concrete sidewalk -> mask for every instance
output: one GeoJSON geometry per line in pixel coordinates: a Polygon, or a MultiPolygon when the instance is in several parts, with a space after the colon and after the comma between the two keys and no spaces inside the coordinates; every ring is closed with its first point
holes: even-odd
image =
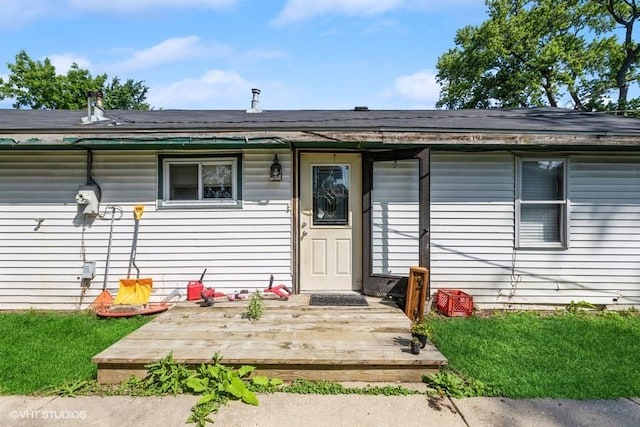
{"type": "MultiPolygon", "coordinates": [[[[498,398],[473,398],[465,399],[431,398],[423,395],[401,396],[323,395],[275,394],[259,395],[260,406],[256,407],[233,401],[211,416],[217,426],[262,426],[266,427],[309,426],[355,427],[400,426],[405,427],[418,426],[459,427],[472,426],[531,426],[535,427],[568,426],[609,426],[631,427],[640,425],[640,399],[622,399],[607,401],[580,401],[541,399],[518,400],[498,398]]],[[[133,398],[129,397],[78,397],[74,398],[2,396],[0,400],[0,425],[10,427],[29,427],[130,426],[147,427],[184,426],[192,407],[199,398],[195,396],[156,397],[133,398]]]]}

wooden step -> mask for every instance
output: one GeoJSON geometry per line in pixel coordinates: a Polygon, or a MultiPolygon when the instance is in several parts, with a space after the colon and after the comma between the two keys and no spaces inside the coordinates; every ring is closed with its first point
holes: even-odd
{"type": "Polygon", "coordinates": [[[409,353],[410,323],[402,310],[377,298],[368,298],[369,306],[345,307],[313,307],[308,305],[308,296],[296,295],[285,301],[265,301],[264,315],[260,320],[252,322],[242,317],[247,305],[245,301],[217,303],[212,307],[200,307],[192,302],[181,303],[93,357],[92,361],[98,365],[98,382],[115,383],[128,379],[132,375],[142,378],[146,373],[145,365],[157,361],[171,353],[176,361],[192,365],[209,362],[217,351],[223,356],[223,363],[237,366],[246,364],[256,366],[257,373],[289,380],[300,378],[315,380],[385,382],[393,381],[418,382],[425,375],[448,363],[446,359],[430,342],[417,356],[409,353]]]}

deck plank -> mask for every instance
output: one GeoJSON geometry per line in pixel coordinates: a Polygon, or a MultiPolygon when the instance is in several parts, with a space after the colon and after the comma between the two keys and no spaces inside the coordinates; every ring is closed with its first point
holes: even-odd
{"type": "Polygon", "coordinates": [[[410,339],[409,320],[400,309],[374,298],[368,298],[369,306],[337,307],[308,306],[308,296],[295,296],[286,301],[274,300],[265,301],[264,315],[259,321],[250,321],[242,317],[247,305],[246,301],[217,303],[212,307],[201,307],[191,302],[179,304],[93,357],[92,361],[98,365],[98,381],[103,382],[119,382],[133,375],[143,377],[146,372],[144,365],[157,361],[171,353],[176,361],[192,364],[208,363],[216,352],[222,355],[224,363],[235,365],[248,364],[254,365],[259,373],[287,379],[299,378],[344,381],[420,381],[421,376],[447,363],[446,359],[431,343],[418,355],[409,354],[408,347],[410,339]]]}

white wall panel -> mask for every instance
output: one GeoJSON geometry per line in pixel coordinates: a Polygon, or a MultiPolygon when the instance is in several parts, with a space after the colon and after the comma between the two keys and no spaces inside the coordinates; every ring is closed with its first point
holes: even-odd
{"type": "Polygon", "coordinates": [[[408,276],[410,266],[418,265],[419,198],[418,187],[418,160],[402,160],[397,162],[391,161],[374,162],[373,175],[372,220],[372,238],[371,249],[372,273],[399,276],[408,276]]]}
{"type": "MultiPolygon", "coordinates": [[[[136,261],[141,277],[152,277],[154,286],[152,300],[159,300],[176,287],[186,293],[187,281],[197,279],[206,267],[205,285],[222,290],[259,289],[267,287],[270,274],[274,274],[276,282],[291,285],[291,155],[286,151],[277,151],[283,170],[283,181],[271,182],[268,175],[275,151],[260,150],[243,152],[243,206],[239,209],[161,209],[156,208],[158,155],[155,151],[93,151],[93,177],[102,189],[101,213],[110,205],[117,205],[125,212],[121,219],[114,221],[108,287],[113,292],[117,291],[119,278],[127,278],[134,228],[133,207],[140,203],[146,207],[139,226],[136,261]]],[[[109,235],[110,217],[87,218],[79,213],[75,200],[78,185],[86,184],[86,154],[82,151],[0,152],[0,309],[37,307],[42,308],[77,308],[81,298],[80,277],[84,258],[96,262],[97,274],[82,301],[84,307],[94,299],[102,288],[109,235]],[[36,218],[44,219],[38,228],[36,218]]]]}
{"type": "Polygon", "coordinates": [[[640,174],[640,157],[631,155],[624,158],[608,156],[571,156],[569,166],[570,248],[560,250],[514,250],[514,195],[515,175],[513,154],[434,153],[432,157],[431,256],[432,291],[441,288],[461,288],[472,294],[475,302],[484,307],[529,304],[533,305],[562,304],[583,300],[599,304],[640,304],[640,174]]]}

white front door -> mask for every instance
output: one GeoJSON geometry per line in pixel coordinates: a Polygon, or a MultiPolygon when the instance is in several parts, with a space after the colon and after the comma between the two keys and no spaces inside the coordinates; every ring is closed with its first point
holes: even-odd
{"type": "Polygon", "coordinates": [[[301,292],[320,291],[347,292],[362,289],[361,264],[361,198],[361,156],[357,154],[328,154],[308,153],[301,154],[300,191],[300,234],[300,288],[301,292]]]}

